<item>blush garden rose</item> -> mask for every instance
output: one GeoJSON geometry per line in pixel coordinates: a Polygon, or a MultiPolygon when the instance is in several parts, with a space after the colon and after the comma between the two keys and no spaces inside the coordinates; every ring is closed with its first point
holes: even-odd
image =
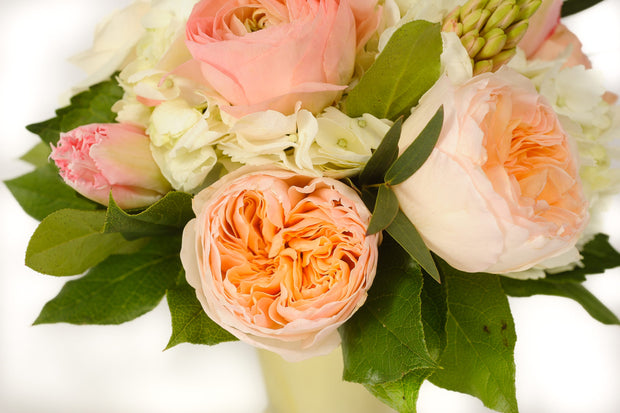
{"type": "Polygon", "coordinates": [[[345,88],[353,75],[356,53],[376,30],[381,15],[376,0],[297,0],[277,1],[255,0],[202,0],[195,6],[186,26],[186,44],[205,81],[234,106],[221,108],[236,118],[250,113],[272,109],[288,115],[294,112],[298,100],[303,108],[315,113],[332,104],[345,88]]]}
{"type": "Polygon", "coordinates": [[[196,218],[188,223],[184,231],[181,257],[189,284],[195,288],[197,296],[209,317],[238,338],[255,346],[273,351],[290,360],[299,360],[329,353],[339,344],[338,328],[364,303],[376,271],[379,235],[365,235],[371,215],[353,189],[336,180],[298,175],[282,169],[260,170],[245,167],[228,175],[196,195],[193,204],[196,218]]]}
{"type": "Polygon", "coordinates": [[[502,69],[496,73],[477,76],[461,86],[455,86],[444,77],[429,91],[404,125],[401,137],[401,150],[410,144],[441,104],[446,114],[437,145],[424,165],[408,180],[394,188],[403,211],[417,227],[429,248],[457,269],[469,272],[511,273],[527,270],[539,264],[555,266],[568,264],[580,259],[575,245],[588,220],[587,203],[584,196],[572,147],[553,110],[528,79],[509,69],[502,69]]]}

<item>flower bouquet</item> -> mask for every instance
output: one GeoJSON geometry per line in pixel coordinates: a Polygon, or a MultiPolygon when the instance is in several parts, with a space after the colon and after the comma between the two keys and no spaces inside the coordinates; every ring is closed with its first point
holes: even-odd
{"type": "Polygon", "coordinates": [[[168,348],[184,342],[210,345],[238,339],[292,361],[328,354],[341,345],[344,380],[362,384],[381,401],[401,412],[414,411],[419,387],[426,379],[441,387],[473,395],[494,411],[516,412],[514,349],[517,336],[506,296],[557,295],[574,299],[599,322],[618,325],[619,319],[581,285],[586,277],[620,265],[620,255],[610,245],[595,220],[607,197],[618,193],[620,178],[612,163],[618,157],[619,111],[594,74],[575,37],[558,22],[561,13],[571,14],[594,2],[556,1],[341,1],[137,1],[99,26],[93,49],[77,58],[82,64],[98,63],[87,83],[53,119],[27,127],[44,141],[23,157],[37,169],[5,183],[28,214],[41,221],[28,246],[25,263],[34,270],[55,276],[86,275],[70,281],[43,309],[35,323],[119,324],[149,312],[165,297],[173,320],[168,348]]]}

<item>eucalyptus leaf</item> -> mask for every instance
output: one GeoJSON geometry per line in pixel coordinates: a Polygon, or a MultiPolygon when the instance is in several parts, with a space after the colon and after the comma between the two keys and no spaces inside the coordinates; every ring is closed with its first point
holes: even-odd
{"type": "Polygon", "coordinates": [[[421,20],[417,20],[405,24],[396,30],[374,63],[362,77],[359,82],[349,93],[344,103],[344,112],[351,117],[357,117],[369,113],[379,118],[395,119],[401,116],[407,116],[410,112],[411,108],[417,104],[420,98],[437,80],[440,74],[440,55],[443,47],[441,38],[440,25],[421,20]]]}
{"type": "Polygon", "coordinates": [[[139,251],[130,255],[113,255],[92,269],[83,277],[67,282],[58,295],[46,304],[34,324],[63,322],[75,324],[119,324],[133,319],[153,309],[162,299],[167,289],[173,287],[182,268],[179,256],[180,238],[159,237],[153,239],[139,251]]]}
{"type": "Polygon", "coordinates": [[[185,284],[170,290],[167,293],[167,300],[171,315],[172,325],[172,333],[166,349],[173,347],[181,343],[186,343],[213,345],[222,342],[238,340],[238,339],[218,325],[207,316],[196,296],[196,291],[186,283],[185,284]]]}
{"type": "Polygon", "coordinates": [[[26,265],[41,273],[58,276],[64,276],[80,274],[115,253],[133,253],[144,244],[140,241],[127,241],[119,234],[106,234],[101,232],[105,218],[105,211],[87,211],[67,209],[62,209],[51,214],[42,221],[33,234],[28,245],[26,253],[26,265]]]}
{"type": "Polygon", "coordinates": [[[561,10],[561,16],[566,17],[575,14],[591,7],[603,1],[604,0],[564,0],[561,10]]]}
{"type": "Polygon", "coordinates": [[[13,179],[4,182],[25,212],[34,218],[40,221],[52,213],[61,209],[68,208],[82,210],[95,210],[103,207],[83,197],[74,190],[65,184],[54,166],[50,164],[45,164],[31,172],[13,179]]]}
{"type": "Polygon", "coordinates": [[[399,211],[399,203],[397,197],[390,187],[384,184],[379,186],[378,193],[373,212],[367,231],[368,235],[374,234],[384,229],[390,225],[398,213],[399,211]]]}
{"type": "Polygon", "coordinates": [[[108,208],[103,229],[104,233],[110,233],[119,232],[127,239],[133,239],[150,236],[167,234],[171,234],[178,231],[183,228],[188,221],[194,217],[191,203],[193,195],[182,192],[173,191],[168,193],[161,199],[143,211],[136,214],[132,214],[124,211],[117,205],[111,196],[108,208]]]}
{"type": "Polygon", "coordinates": [[[398,158],[390,167],[385,175],[385,182],[390,185],[396,185],[405,181],[419,169],[430,155],[438,140],[442,127],[444,114],[442,105],[438,110],[419,135],[413,142],[398,158]]]}
{"type": "Polygon", "coordinates": [[[362,185],[375,184],[384,182],[384,174],[398,156],[398,143],[400,136],[403,122],[402,118],[398,118],[386,134],[379,145],[366,164],[359,177],[359,180],[362,185]]]}
{"type": "Polygon", "coordinates": [[[549,279],[527,280],[518,280],[505,277],[501,277],[502,286],[508,295],[518,297],[526,297],[539,294],[558,296],[573,299],[578,303],[595,319],[604,324],[613,325],[620,324],[618,317],[582,285],[577,283],[557,282],[549,279]]]}
{"type": "Polygon", "coordinates": [[[111,109],[112,105],[123,97],[123,91],[113,76],[111,80],[105,81],[92,86],[87,90],[72,97],[69,106],[61,108],[56,111],[56,117],[50,119],[39,123],[29,125],[26,127],[29,131],[38,135],[47,144],[56,144],[59,138],[60,132],[67,132],[79,126],[94,123],[111,123],[115,121],[116,115],[111,109]]]}
{"type": "Polygon", "coordinates": [[[420,293],[422,286],[422,273],[418,265],[390,238],[386,236],[380,248],[379,261],[376,276],[365,304],[339,330],[341,336],[344,366],[343,379],[371,386],[398,380],[414,370],[435,368],[436,364],[428,353],[425,343],[421,315],[420,293]]]}
{"type": "Polygon", "coordinates": [[[396,216],[390,225],[385,229],[408,253],[422,268],[438,282],[440,282],[440,275],[429,251],[416,228],[400,209],[396,216]]]}
{"type": "Polygon", "coordinates": [[[500,283],[499,276],[493,274],[469,273],[459,272],[441,261],[440,266],[443,278],[447,305],[446,336],[447,342],[439,363],[441,368],[436,370],[429,380],[440,387],[469,394],[478,398],[489,408],[506,413],[518,413],[515,391],[515,375],[514,350],[516,339],[515,329],[507,298],[500,283]]]}

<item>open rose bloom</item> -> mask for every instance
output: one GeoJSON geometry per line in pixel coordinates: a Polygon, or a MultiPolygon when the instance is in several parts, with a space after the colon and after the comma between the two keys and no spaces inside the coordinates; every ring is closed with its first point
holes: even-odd
{"type": "Polygon", "coordinates": [[[378,235],[365,236],[370,214],[356,193],[349,187],[334,179],[302,176],[283,170],[254,171],[243,169],[228,175],[196,196],[192,205],[197,216],[184,229],[181,257],[188,281],[196,290],[196,294],[208,316],[243,341],[275,352],[290,360],[298,360],[329,353],[340,343],[337,330],[364,302],[376,271],[378,235]]]}
{"type": "Polygon", "coordinates": [[[573,149],[553,110],[539,94],[528,79],[509,69],[502,69],[496,73],[477,76],[461,86],[453,86],[448,78],[441,79],[423,98],[420,104],[404,124],[400,144],[404,148],[412,142],[438,108],[443,105],[445,113],[443,126],[437,145],[421,169],[406,181],[394,188],[402,209],[418,229],[429,248],[457,269],[469,272],[509,273],[527,270],[537,265],[554,267],[578,261],[579,255],[575,245],[588,220],[587,202],[584,198],[573,149]]]}
{"type": "Polygon", "coordinates": [[[304,109],[316,112],[333,103],[346,87],[353,74],[356,53],[374,32],[378,24],[380,15],[376,0],[292,0],[284,1],[262,0],[203,0],[196,5],[187,23],[186,32],[186,44],[205,81],[234,106],[222,108],[235,117],[272,108],[286,114],[292,114],[298,101],[304,109]]]}

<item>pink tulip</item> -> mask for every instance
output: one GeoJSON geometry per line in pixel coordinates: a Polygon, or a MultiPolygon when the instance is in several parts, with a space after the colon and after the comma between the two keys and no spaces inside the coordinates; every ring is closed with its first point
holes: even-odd
{"type": "Polygon", "coordinates": [[[104,205],[108,205],[110,193],[119,207],[126,209],[148,206],[166,194],[172,188],[164,178],[152,157],[150,149],[150,141],[142,129],[127,124],[88,124],[61,135],[58,144],[52,147],[51,159],[55,161],[65,182],[85,197],[104,205]]]}

